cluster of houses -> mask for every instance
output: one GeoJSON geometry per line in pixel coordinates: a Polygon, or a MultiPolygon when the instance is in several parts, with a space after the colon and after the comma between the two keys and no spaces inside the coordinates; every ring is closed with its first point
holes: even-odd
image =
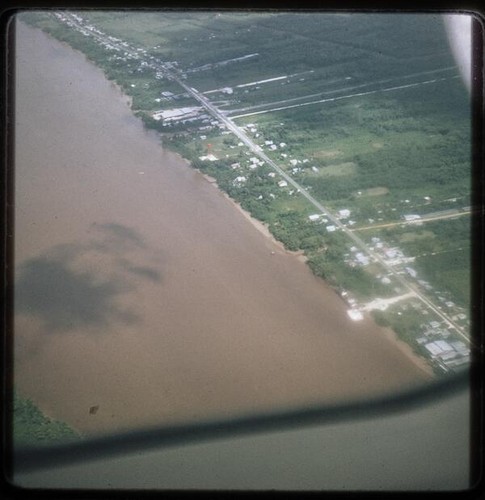
{"type": "MultiPolygon", "coordinates": [[[[470,362],[470,350],[464,342],[455,338],[455,335],[436,321],[421,324],[421,335],[415,340],[434,365],[445,371],[454,370],[470,362]]],[[[154,62],[154,57],[148,55],[145,49],[134,49],[121,40],[103,33],[89,24],[78,14],[57,12],[53,14],[61,21],[88,37],[92,37],[108,50],[113,51],[112,59],[125,61],[132,60],[140,61],[136,71],[141,72],[148,68],[155,69],[155,79],[165,79],[164,69],[175,69],[176,62],[164,63],[162,67],[154,62]]],[[[176,123],[188,124],[200,121],[199,133],[217,128],[224,129],[224,125],[210,116],[202,106],[187,106],[157,111],[152,114],[153,120],[162,121],[163,126],[170,126],[176,123]]],[[[410,264],[414,261],[414,257],[406,257],[398,247],[392,247],[378,237],[372,237],[369,249],[380,257],[387,265],[392,267],[399,273],[405,274],[410,277],[426,290],[435,293],[429,283],[418,278],[418,273],[410,264]]],[[[293,175],[299,175],[307,168],[316,174],[320,171],[317,166],[312,166],[309,159],[293,159],[285,149],[288,144],[263,138],[256,124],[250,123],[242,128],[253,135],[259,141],[258,151],[278,152],[283,160],[288,161],[289,172],[293,175]]],[[[328,233],[336,232],[341,226],[352,226],[357,223],[351,218],[351,210],[343,207],[334,214],[339,222],[332,223],[321,213],[310,214],[308,218],[312,223],[324,224],[328,233]]],[[[243,165],[239,162],[231,163],[231,168],[238,172],[232,182],[235,187],[242,187],[249,179],[244,173],[261,167],[265,162],[255,155],[246,160],[243,165]]],[[[344,258],[346,264],[352,267],[368,267],[374,259],[371,254],[352,246],[344,258]]],[[[350,306],[349,315],[352,320],[359,320],[363,318],[362,312],[365,308],[360,307],[356,300],[346,292],[341,292],[342,296],[350,306]]],[[[468,318],[461,308],[438,294],[437,298],[443,305],[454,312],[453,320],[467,322],[468,318]]],[[[209,69],[215,65],[223,65],[259,55],[249,54],[244,56],[192,69],[191,71],[199,71],[209,69]]],[[[165,89],[155,101],[174,101],[187,96],[187,94],[175,94],[165,89]]],[[[410,213],[401,216],[406,223],[421,224],[421,215],[410,213]]],[[[202,161],[215,161],[219,159],[213,153],[198,157],[202,161]]],[[[375,278],[388,285],[392,283],[389,275],[377,275],[375,278]]],[[[288,187],[287,180],[281,179],[275,183],[281,190],[288,187]]],[[[225,87],[218,91],[230,96],[234,91],[232,87],[225,87]]],[[[271,171],[267,176],[276,180],[277,174],[271,171]]],[[[274,194],[270,192],[269,197],[275,198],[274,194]]],[[[425,196],[425,201],[429,202],[430,198],[425,196]]],[[[245,146],[240,141],[237,146],[245,146]]],[[[185,78],[185,74],[181,74],[181,78],[185,78]]],[[[202,134],[201,139],[207,138],[202,134]]],[[[290,190],[290,195],[295,192],[290,190]]],[[[373,219],[368,220],[373,223],[373,219]]]]}
{"type": "MultiPolygon", "coordinates": [[[[328,224],[329,220],[323,214],[319,213],[311,214],[307,218],[312,222],[322,224],[327,224],[326,227],[327,232],[336,232],[339,228],[335,224],[328,224]]],[[[346,208],[339,210],[336,214],[336,218],[345,226],[353,226],[357,222],[349,218],[351,215],[351,210],[346,208]]]]}
{"type": "Polygon", "coordinates": [[[141,48],[134,52],[129,48],[129,44],[115,37],[107,35],[95,27],[89,24],[79,15],[72,13],[68,15],[61,12],[55,12],[54,15],[57,19],[79,32],[84,36],[89,37],[95,36],[97,42],[107,50],[121,52],[122,56],[114,56],[115,59],[126,61],[129,59],[139,59],[141,55],[146,55],[147,51],[141,48]]]}
{"type": "MultiPolygon", "coordinates": [[[[272,140],[264,140],[259,146],[259,150],[275,151],[279,149],[283,149],[287,147],[287,145],[285,142],[281,142],[277,143],[272,140]]],[[[258,131],[257,124],[250,123],[240,128],[248,132],[252,133],[256,139],[262,139],[261,135],[258,131]]],[[[288,155],[283,152],[282,157],[286,158],[288,155]]]]}
{"type": "Polygon", "coordinates": [[[416,339],[417,344],[421,346],[427,354],[433,365],[446,372],[462,367],[470,362],[470,350],[464,341],[453,339],[451,334],[446,328],[442,328],[441,324],[437,321],[430,321],[432,322],[422,324],[421,327],[423,332],[422,336],[416,339]]]}
{"type": "MultiPolygon", "coordinates": [[[[415,340],[416,344],[421,347],[421,352],[431,363],[436,368],[444,372],[455,371],[464,367],[470,363],[470,349],[464,341],[459,339],[455,334],[450,331],[451,327],[443,326],[444,322],[434,320],[425,322],[420,325],[421,334],[415,340]]],[[[388,299],[377,299],[366,305],[359,304],[358,302],[348,291],[342,290],[339,294],[349,307],[347,313],[350,319],[354,321],[363,320],[363,311],[374,309],[380,309],[384,310],[388,307],[379,307],[374,304],[380,301],[384,303],[389,302],[389,304],[397,302],[401,299],[410,297],[413,294],[406,294],[399,297],[388,299]]],[[[408,310],[409,305],[403,304],[399,306],[401,310],[408,310]]],[[[418,311],[422,308],[419,304],[411,304],[418,311]]]]}

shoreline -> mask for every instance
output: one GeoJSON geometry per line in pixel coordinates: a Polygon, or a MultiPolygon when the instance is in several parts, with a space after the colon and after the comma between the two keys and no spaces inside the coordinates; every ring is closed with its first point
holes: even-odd
{"type": "MultiPolygon", "coordinates": [[[[294,258],[300,262],[306,264],[308,259],[304,254],[303,250],[295,251],[291,251],[285,248],[284,244],[275,238],[266,224],[255,218],[236,201],[220,188],[215,178],[205,173],[193,166],[191,161],[183,156],[177,151],[172,149],[163,143],[163,134],[147,127],[141,119],[136,115],[136,111],[132,109],[133,98],[125,93],[122,88],[116,81],[109,79],[104,70],[88,57],[81,50],[74,48],[66,42],[61,42],[73,50],[77,51],[85,57],[88,63],[92,65],[103,73],[104,77],[116,90],[123,102],[127,104],[133,117],[141,121],[143,129],[147,132],[155,133],[159,142],[159,146],[163,151],[168,152],[176,157],[193,171],[197,172],[205,181],[213,186],[254,228],[262,234],[276,247],[278,251],[294,258]]],[[[408,359],[422,372],[433,379],[437,378],[432,368],[425,358],[414,352],[410,345],[400,339],[396,332],[389,327],[381,327],[377,324],[369,313],[365,313],[366,317],[373,322],[376,328],[384,332],[384,336],[408,359]]],[[[322,278],[317,276],[310,270],[311,274],[317,279],[321,280],[333,293],[336,293],[335,289],[331,286],[322,278]]],[[[48,33],[42,31],[55,40],[58,40],[48,33]]]]}
{"type": "MultiPolygon", "coordinates": [[[[191,166],[191,162],[178,153],[174,153],[193,169],[200,173],[205,180],[216,188],[249,223],[257,230],[267,238],[282,252],[295,258],[302,263],[306,263],[307,259],[302,251],[290,251],[285,248],[283,243],[277,240],[272,234],[264,223],[256,219],[237,202],[233,199],[225,192],[219,188],[216,179],[207,174],[203,173],[191,166]]],[[[431,367],[425,358],[414,352],[410,345],[400,339],[396,332],[388,327],[382,327],[377,324],[369,313],[364,313],[367,318],[375,324],[376,328],[382,331],[387,340],[397,347],[402,354],[424,373],[432,379],[436,379],[436,375],[431,367]]],[[[322,281],[332,292],[336,293],[334,289],[323,279],[311,273],[314,277],[322,281]]]]}
{"type": "MultiPolygon", "coordinates": [[[[79,395],[75,405],[67,400],[57,417],[77,428],[109,426],[116,420],[121,425],[130,419],[124,397],[116,399],[110,379],[133,398],[136,417],[139,388],[134,386],[132,374],[115,370],[128,358],[135,360],[137,354],[142,363],[137,362],[138,378],[157,397],[140,401],[143,416],[152,414],[168,420],[187,416],[187,406],[193,405],[192,411],[217,411],[222,403],[237,412],[242,400],[263,407],[271,399],[276,405],[319,397],[339,397],[347,391],[357,396],[371,389],[386,390],[412,378],[428,384],[432,379],[417,366],[416,356],[391,332],[379,326],[369,316],[361,327],[348,321],[345,314],[346,307],[325,280],[314,275],[308,267],[297,264],[304,256],[287,250],[270,232],[267,226],[253,217],[216,185],[217,193],[207,184],[217,184],[178,152],[164,146],[160,135],[150,129],[129,108],[122,113],[141,121],[135,128],[151,139],[124,164],[124,157],[109,170],[109,158],[105,170],[95,169],[99,179],[96,188],[104,181],[123,211],[118,212],[99,195],[107,218],[141,230],[146,222],[146,234],[161,236],[154,243],[167,251],[166,256],[178,256],[174,250],[189,249],[184,257],[187,281],[181,280],[170,264],[163,268],[165,284],[174,284],[175,288],[160,288],[154,295],[152,287],[162,285],[137,281],[137,297],[147,327],[137,328],[127,324],[87,343],[82,336],[50,337],[56,349],[49,345],[43,352],[31,351],[38,361],[37,372],[23,370],[27,394],[46,391],[35,384],[52,385],[56,373],[45,373],[45,366],[58,366],[58,373],[69,373],[84,355],[84,362],[79,368],[91,367],[85,376],[105,381],[99,388],[85,387],[86,381],[59,381],[65,390],[79,395]],[[172,217],[181,212],[180,197],[173,193],[172,184],[159,184],[167,193],[163,197],[154,183],[160,174],[159,170],[167,170],[168,179],[184,178],[195,186],[186,201],[197,200],[201,193],[217,218],[208,233],[211,250],[202,246],[194,253],[187,244],[187,234],[180,236],[179,226],[171,231],[172,217]],[[134,183],[120,181],[114,190],[111,172],[120,178],[137,173],[132,167],[143,161],[147,164],[142,169],[157,175],[136,177],[135,183],[148,209],[136,216],[126,203],[126,194],[131,195],[134,183]],[[184,353],[177,362],[183,365],[187,379],[181,381],[170,368],[178,352],[184,353]],[[159,336],[161,317],[178,334],[159,336]],[[167,206],[166,231],[161,231],[159,209],[167,206]],[[218,241],[231,243],[231,252],[223,256],[218,241]],[[102,408],[95,419],[87,410],[101,402],[102,408]],[[194,316],[188,319],[186,300],[192,298],[194,316]],[[227,283],[237,283],[233,289],[246,294],[233,300],[231,288],[227,283]],[[163,411],[157,398],[165,382],[163,411]],[[241,228],[228,236],[227,230],[220,238],[220,228],[241,228]],[[288,312],[291,308],[300,315],[294,325],[288,312]],[[247,254],[252,257],[246,268],[240,265],[247,254]],[[121,337],[119,351],[111,343],[121,337]],[[360,367],[373,378],[363,378],[360,367]],[[196,389],[201,376],[206,385],[196,389]],[[274,290],[275,294],[263,294],[263,290],[274,290]],[[253,310],[261,314],[252,321],[253,310]],[[231,209],[232,204],[244,219],[231,209]],[[161,304],[167,306],[161,315],[161,304]],[[227,282],[226,275],[236,280],[227,282]],[[212,347],[221,347],[220,353],[212,347]]],[[[89,66],[97,70],[111,87],[120,106],[126,103],[127,97],[118,85],[107,79],[102,69],[83,55],[89,66]]],[[[199,209],[205,206],[196,201],[188,212],[187,227],[199,230],[199,209]]],[[[26,328],[25,343],[39,338],[33,329],[26,328]]],[[[39,407],[51,408],[50,393],[39,400],[39,407]]],[[[151,264],[140,251],[140,265],[151,264]]],[[[85,214],[98,218],[98,213],[90,209],[85,214]]],[[[24,351],[25,363],[33,364],[24,351]]],[[[106,148],[103,142],[99,150],[103,155],[106,148]]],[[[194,238],[192,243],[198,246],[200,239],[194,238]]]]}

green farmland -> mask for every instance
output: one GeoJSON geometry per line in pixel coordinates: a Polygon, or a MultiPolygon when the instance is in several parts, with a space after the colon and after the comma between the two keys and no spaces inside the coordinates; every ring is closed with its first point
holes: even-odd
{"type": "MultiPolygon", "coordinates": [[[[372,312],[379,323],[389,325],[421,355],[427,351],[417,343],[433,324],[437,336],[469,342],[470,295],[471,115],[470,99],[448,45],[443,19],[439,15],[335,14],[322,15],[262,12],[125,12],[81,11],[74,14],[31,14],[24,19],[84,52],[133,98],[133,110],[150,127],[158,131],[163,145],[181,153],[196,168],[216,179],[218,186],[267,227],[291,251],[303,251],[313,272],[328,281],[354,307],[367,312],[375,298],[409,297],[382,311],[372,312]],[[188,110],[187,118],[173,118],[182,109],[188,110]]],[[[453,364],[438,367],[448,371],[453,364]]]]}

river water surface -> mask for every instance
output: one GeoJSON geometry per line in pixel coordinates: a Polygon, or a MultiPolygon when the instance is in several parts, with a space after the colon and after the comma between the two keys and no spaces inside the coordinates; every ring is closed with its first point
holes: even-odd
{"type": "Polygon", "coordinates": [[[140,121],[132,115],[126,97],[78,52],[21,23],[17,30],[15,254],[15,384],[21,394],[32,399],[47,414],[87,433],[272,409],[361,396],[399,389],[431,379],[429,370],[387,331],[368,319],[355,323],[348,319],[344,303],[323,281],[314,277],[307,266],[257,229],[220,191],[178,156],[162,148],[156,134],[145,131],[140,121]]]}

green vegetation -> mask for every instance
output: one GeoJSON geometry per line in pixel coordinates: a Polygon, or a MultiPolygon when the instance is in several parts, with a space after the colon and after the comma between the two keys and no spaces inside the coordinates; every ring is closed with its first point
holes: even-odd
{"type": "Polygon", "coordinates": [[[79,439],[80,435],[64,423],[50,418],[44,415],[34,404],[31,400],[22,398],[18,394],[14,393],[13,410],[13,432],[15,445],[45,445],[79,439]]]}
{"type": "MultiPolygon", "coordinates": [[[[129,43],[151,57],[170,62],[180,78],[200,92],[231,117],[265,153],[330,211],[349,210],[348,228],[371,245],[394,246],[403,251],[402,259],[393,270],[426,284],[423,293],[434,302],[454,301],[458,307],[450,313],[456,316],[470,308],[470,220],[461,214],[470,203],[471,180],[470,153],[470,102],[450,52],[440,15],[324,15],[260,12],[122,12],[80,11],[84,23],[129,43]],[[462,216],[457,219],[441,218],[421,226],[403,224],[409,214],[425,215],[451,210],[462,216]]],[[[253,216],[267,224],[270,231],[289,251],[303,251],[313,272],[340,290],[349,290],[359,301],[405,293],[376,262],[359,262],[350,239],[324,219],[310,220],[316,209],[293,188],[283,184],[268,165],[251,165],[251,152],[209,116],[189,121],[165,122],[153,119],[154,111],[201,105],[171,78],[165,78],[125,52],[105,49],[88,34],[84,36],[48,14],[26,15],[25,19],[84,52],[133,98],[133,109],[147,126],[160,132],[162,143],[188,159],[194,167],[215,178],[219,186],[253,216]],[[214,162],[203,158],[209,153],[217,158],[214,162]]],[[[377,322],[391,326],[403,338],[412,344],[425,315],[423,311],[373,313],[377,322]]]]}

